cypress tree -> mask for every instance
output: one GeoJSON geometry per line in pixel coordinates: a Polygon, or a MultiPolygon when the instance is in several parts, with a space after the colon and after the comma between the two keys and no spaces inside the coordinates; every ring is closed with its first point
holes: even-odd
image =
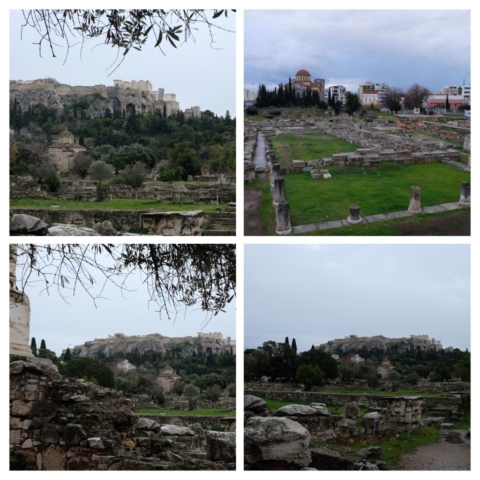
{"type": "Polygon", "coordinates": [[[36,341],[35,337],[32,337],[31,341],[31,345],[30,346],[32,350],[32,352],[36,357],[37,355],[37,348],[36,341]]]}
{"type": "Polygon", "coordinates": [[[285,336],[285,344],[289,346],[290,346],[289,341],[288,335],[286,338],[285,336]]]}
{"type": "Polygon", "coordinates": [[[68,347],[64,356],[63,360],[66,362],[70,360],[71,360],[72,357],[71,352],[69,348],[68,347]]]}
{"type": "Polygon", "coordinates": [[[43,339],[41,340],[40,349],[44,349],[48,348],[46,346],[45,340],[43,339]]]}
{"type": "Polygon", "coordinates": [[[293,338],[292,341],[292,348],[295,353],[297,353],[297,346],[295,338],[293,338]]]}

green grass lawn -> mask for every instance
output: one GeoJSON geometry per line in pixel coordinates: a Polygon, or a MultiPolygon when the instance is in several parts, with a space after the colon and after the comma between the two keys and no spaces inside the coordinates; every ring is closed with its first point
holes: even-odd
{"type": "Polygon", "coordinates": [[[57,199],[10,199],[10,208],[45,208],[55,210],[52,206],[60,206],[60,209],[79,210],[91,210],[95,209],[102,210],[145,210],[152,209],[158,211],[190,211],[194,210],[211,211],[215,211],[216,205],[210,204],[163,204],[159,203],[154,199],[112,199],[111,201],[97,202],[81,201],[57,199]]]}
{"type": "Polygon", "coordinates": [[[316,134],[301,135],[285,134],[271,137],[273,146],[277,160],[282,166],[287,167],[292,166],[292,160],[297,159],[307,161],[316,159],[329,158],[333,153],[353,152],[357,150],[358,146],[349,143],[342,139],[328,134],[320,133],[316,134]]]}
{"type": "Polygon", "coordinates": [[[314,179],[306,172],[284,175],[286,197],[290,204],[291,222],[293,226],[343,219],[348,217],[350,205],[356,204],[360,206],[362,216],[408,210],[410,187],[417,186],[421,187],[422,207],[452,202],[459,202],[461,181],[470,181],[470,174],[440,163],[424,164],[398,164],[391,162],[382,162],[379,167],[347,167],[336,166],[327,168],[332,176],[331,180],[314,179]]]}
{"type": "Polygon", "coordinates": [[[237,413],[233,410],[221,409],[203,409],[187,410],[183,410],[167,409],[160,408],[156,409],[136,409],[135,412],[138,415],[155,415],[178,416],[207,416],[230,417],[235,417],[237,413]]]}

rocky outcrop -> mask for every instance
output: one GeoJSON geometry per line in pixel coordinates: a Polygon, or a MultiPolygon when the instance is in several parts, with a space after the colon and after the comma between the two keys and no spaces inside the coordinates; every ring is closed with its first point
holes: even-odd
{"type": "Polygon", "coordinates": [[[224,353],[231,353],[235,354],[235,341],[230,339],[216,338],[206,336],[168,337],[155,333],[155,334],[131,336],[126,336],[122,334],[116,334],[107,338],[85,342],[85,344],[76,346],[71,349],[73,355],[91,357],[95,357],[100,354],[107,356],[117,353],[132,353],[136,351],[141,355],[149,351],[165,353],[171,348],[180,346],[183,348],[178,353],[182,358],[190,356],[195,353],[203,354],[206,350],[213,354],[224,353]]]}
{"type": "Polygon", "coordinates": [[[308,447],[310,442],[310,433],[298,423],[287,418],[269,417],[252,417],[247,422],[244,433],[245,449],[245,463],[248,468],[254,470],[296,470],[310,465],[311,457],[308,447]]]}
{"type": "Polygon", "coordinates": [[[360,337],[356,335],[351,335],[341,339],[335,339],[319,345],[317,349],[330,353],[345,353],[353,351],[365,350],[369,351],[376,350],[387,352],[393,351],[396,353],[400,353],[416,351],[441,350],[442,346],[441,342],[430,339],[428,335],[410,335],[410,337],[390,338],[380,335],[369,337],[360,337]]]}

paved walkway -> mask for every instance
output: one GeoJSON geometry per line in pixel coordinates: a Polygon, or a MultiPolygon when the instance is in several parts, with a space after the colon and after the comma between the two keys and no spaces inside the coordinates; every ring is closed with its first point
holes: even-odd
{"type": "MultiPolygon", "coordinates": [[[[318,230],[322,230],[346,227],[353,227],[358,226],[349,224],[346,219],[342,220],[332,221],[321,223],[304,225],[292,227],[292,234],[302,234],[318,230]]],[[[418,215],[419,214],[411,214],[407,211],[400,211],[391,213],[366,216],[362,217],[362,221],[359,225],[372,223],[413,216],[418,215]]],[[[458,202],[453,203],[449,203],[422,208],[420,215],[428,213],[429,214],[455,210],[466,207],[460,206],[458,202]]]]}

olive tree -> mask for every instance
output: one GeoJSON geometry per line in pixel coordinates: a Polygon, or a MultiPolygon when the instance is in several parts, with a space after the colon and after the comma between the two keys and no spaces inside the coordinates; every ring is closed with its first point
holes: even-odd
{"type": "Polygon", "coordinates": [[[103,201],[104,197],[102,187],[102,182],[111,178],[113,174],[111,166],[110,166],[101,160],[97,160],[91,164],[88,172],[92,180],[98,181],[97,188],[97,192],[96,201],[103,201]]]}

